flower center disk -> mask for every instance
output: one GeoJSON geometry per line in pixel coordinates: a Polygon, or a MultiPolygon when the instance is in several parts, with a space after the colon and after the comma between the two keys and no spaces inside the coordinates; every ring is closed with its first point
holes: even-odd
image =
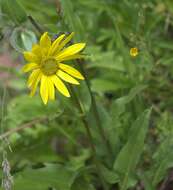
{"type": "Polygon", "coordinates": [[[58,69],[58,64],[56,60],[54,59],[48,59],[44,61],[41,66],[41,69],[44,74],[50,76],[48,75],[52,75],[56,73],[58,69]]]}

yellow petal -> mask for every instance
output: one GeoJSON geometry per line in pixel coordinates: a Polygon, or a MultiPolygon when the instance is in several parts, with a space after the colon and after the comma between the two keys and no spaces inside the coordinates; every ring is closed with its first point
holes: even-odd
{"type": "Polygon", "coordinates": [[[84,43],[79,43],[72,45],[60,52],[56,57],[56,59],[60,59],[59,60],[70,56],[74,55],[78,53],[82,50],[83,50],[86,44],[84,43]]]}
{"type": "Polygon", "coordinates": [[[55,98],[55,90],[54,85],[50,77],[46,78],[49,79],[47,81],[49,92],[49,98],[52,100],[56,99],[55,98]]]}
{"type": "Polygon", "coordinates": [[[40,46],[43,48],[49,48],[51,45],[51,39],[48,34],[48,32],[46,32],[41,36],[40,41],[40,46]]]}
{"type": "Polygon", "coordinates": [[[83,80],[84,80],[84,77],[83,76],[79,71],[72,67],[68,65],[60,63],[59,66],[60,70],[61,68],[62,70],[76,78],[83,80]]]}
{"type": "Polygon", "coordinates": [[[37,69],[33,71],[30,75],[27,83],[28,87],[31,87],[33,83],[37,78],[40,73],[40,69],[37,69]]]}
{"type": "Polygon", "coordinates": [[[34,63],[29,63],[25,65],[22,69],[23,72],[28,72],[34,69],[37,69],[38,68],[38,64],[34,63]]]}
{"type": "Polygon", "coordinates": [[[74,32],[73,32],[65,38],[66,39],[62,41],[58,49],[59,52],[68,42],[70,42],[74,35],[74,32]]]}
{"type": "Polygon", "coordinates": [[[62,79],[65,81],[70,83],[73,84],[79,85],[79,82],[75,79],[69,75],[64,72],[60,70],[58,70],[57,75],[62,79]]]}
{"type": "Polygon", "coordinates": [[[65,36],[65,34],[60,35],[54,42],[53,42],[51,47],[50,47],[48,55],[54,55],[55,51],[56,53],[59,48],[59,45],[62,40],[65,36]]]}
{"type": "Polygon", "coordinates": [[[36,44],[34,45],[33,45],[32,49],[32,53],[36,55],[37,55],[37,56],[39,59],[40,61],[42,57],[42,47],[41,49],[40,45],[36,44]]]}
{"type": "Polygon", "coordinates": [[[61,59],[58,59],[56,60],[60,62],[65,61],[77,59],[81,59],[85,57],[85,55],[77,54],[76,55],[72,55],[61,59]]]}
{"type": "Polygon", "coordinates": [[[36,80],[32,83],[30,95],[31,97],[34,96],[35,93],[39,82],[41,78],[42,74],[41,72],[40,72],[36,80]]]}
{"type": "Polygon", "coordinates": [[[48,100],[48,89],[47,80],[47,76],[43,75],[42,74],[41,81],[40,90],[40,94],[44,104],[47,104],[48,100]]]}
{"type": "Polygon", "coordinates": [[[63,94],[64,96],[69,97],[70,97],[69,91],[68,90],[64,83],[55,75],[54,75],[50,77],[52,78],[51,79],[54,84],[59,92],[63,94]]]}
{"type": "Polygon", "coordinates": [[[23,53],[23,54],[25,58],[28,62],[38,62],[38,60],[39,60],[37,56],[31,52],[26,52],[28,51],[24,52],[23,53]]]}

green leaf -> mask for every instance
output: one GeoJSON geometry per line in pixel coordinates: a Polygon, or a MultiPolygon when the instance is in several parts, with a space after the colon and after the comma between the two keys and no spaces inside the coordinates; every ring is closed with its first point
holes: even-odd
{"type": "Polygon", "coordinates": [[[53,188],[65,190],[70,190],[73,183],[77,175],[77,172],[75,172],[69,169],[64,166],[57,164],[46,164],[46,166],[42,168],[38,169],[27,169],[21,172],[20,172],[15,176],[14,177],[14,190],[31,190],[34,186],[34,190],[46,190],[50,188],[53,188]]]}
{"type": "Polygon", "coordinates": [[[27,15],[25,11],[21,5],[19,4],[17,0],[1,0],[0,4],[1,6],[2,12],[9,17],[9,19],[13,21],[16,25],[20,25],[21,24],[27,20],[27,15]]]}
{"type": "Polygon", "coordinates": [[[150,190],[155,190],[155,189],[152,185],[152,180],[153,179],[149,178],[148,177],[142,170],[139,176],[140,180],[143,182],[144,186],[145,189],[150,190]]]}
{"type": "MultiPolygon", "coordinates": [[[[45,125],[37,124],[36,124],[34,129],[32,129],[32,133],[30,132],[26,129],[24,133],[19,134],[19,133],[12,134],[9,138],[9,142],[13,145],[12,150],[13,148],[13,152],[9,152],[8,155],[9,160],[12,166],[13,166],[14,163],[18,162],[18,168],[23,167],[23,165],[37,163],[55,162],[59,162],[63,160],[60,154],[57,154],[57,152],[50,142],[52,142],[52,139],[55,138],[56,134],[58,134],[57,130],[51,126],[46,124],[45,125]],[[13,136],[16,135],[18,135],[18,137],[13,136]]],[[[62,137],[60,136],[59,140],[62,137]]]]}
{"type": "Polygon", "coordinates": [[[116,55],[114,52],[115,51],[104,52],[100,51],[99,53],[95,53],[93,54],[89,57],[92,62],[92,63],[87,65],[88,68],[96,68],[111,69],[123,72],[126,70],[124,66],[123,59],[123,57],[121,56],[116,55]]]}
{"type": "Polygon", "coordinates": [[[23,30],[23,28],[19,27],[14,29],[10,38],[10,42],[13,48],[17,51],[21,53],[23,53],[23,51],[31,50],[33,43],[34,45],[37,41],[35,34],[32,31],[28,30],[23,30]]]}
{"type": "Polygon", "coordinates": [[[12,33],[10,37],[10,43],[13,48],[17,51],[22,53],[25,49],[24,50],[23,44],[21,38],[21,28],[15,28],[12,33]]]}
{"type": "Polygon", "coordinates": [[[21,38],[24,46],[26,50],[30,51],[32,47],[33,44],[36,44],[37,41],[36,36],[33,32],[28,30],[24,30],[21,34],[21,38]]]}
{"type": "Polygon", "coordinates": [[[145,137],[147,132],[151,110],[146,110],[140,115],[134,123],[132,127],[131,134],[127,142],[118,155],[114,163],[114,170],[119,174],[120,180],[120,184],[121,190],[125,190],[128,188],[128,184],[130,179],[132,176],[139,161],[140,156],[143,150],[145,137]]]}
{"type": "Polygon", "coordinates": [[[167,173],[169,168],[173,167],[173,154],[172,150],[173,144],[172,136],[170,136],[161,143],[154,155],[153,168],[150,170],[153,176],[152,179],[152,184],[155,188],[161,180],[165,177],[167,173]]]}
{"type": "MultiPolygon", "coordinates": [[[[157,187],[158,183],[166,176],[169,168],[173,167],[173,163],[172,161],[173,157],[173,153],[171,152],[168,154],[167,154],[164,160],[160,162],[160,164],[158,166],[157,170],[155,172],[155,176],[154,174],[152,185],[156,187],[157,187]]],[[[172,150],[173,149],[169,150],[172,151],[172,150]]]]}
{"type": "Polygon", "coordinates": [[[129,84],[118,82],[120,83],[116,82],[115,82],[111,80],[105,79],[101,79],[98,78],[91,80],[91,84],[92,90],[96,92],[100,92],[102,93],[108,91],[115,91],[121,89],[125,89],[129,87],[129,84]]]}
{"type": "Polygon", "coordinates": [[[22,95],[24,96],[19,96],[11,100],[11,102],[9,102],[7,109],[7,123],[8,127],[16,127],[25,122],[30,121],[36,118],[39,118],[46,117],[50,119],[59,115],[62,111],[56,102],[50,102],[46,107],[43,103],[40,98],[40,97],[37,96],[33,97],[32,98],[26,95],[22,95]]]}
{"type": "Polygon", "coordinates": [[[75,179],[74,185],[73,183],[71,190],[96,190],[93,185],[88,181],[90,180],[88,180],[83,177],[79,177],[76,181],[75,179]]]}
{"type": "Polygon", "coordinates": [[[102,174],[106,182],[110,184],[114,184],[118,182],[119,182],[119,177],[115,171],[112,171],[107,168],[103,165],[101,165],[101,168],[102,174]]]}
{"type": "Polygon", "coordinates": [[[70,163],[71,167],[75,169],[76,170],[81,168],[85,166],[85,162],[91,157],[91,153],[89,149],[83,149],[80,154],[79,156],[74,156],[70,158],[70,163]]]}
{"type": "Polygon", "coordinates": [[[131,102],[137,95],[141,93],[141,91],[142,91],[148,87],[145,85],[140,85],[138,86],[137,86],[131,89],[128,95],[121,97],[117,99],[113,102],[111,110],[113,117],[115,117],[113,116],[117,117],[125,111],[125,105],[131,102]]]}

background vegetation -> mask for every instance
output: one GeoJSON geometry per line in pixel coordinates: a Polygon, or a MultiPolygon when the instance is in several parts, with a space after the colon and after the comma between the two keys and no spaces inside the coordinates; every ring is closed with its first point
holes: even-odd
{"type": "Polygon", "coordinates": [[[1,46],[0,71],[1,144],[0,148],[2,167],[0,171],[0,177],[5,190],[56,190],[124,190],[128,189],[135,190],[173,190],[173,118],[172,113],[173,109],[173,90],[172,86],[173,78],[173,5],[172,0],[75,0],[63,0],[59,1],[43,0],[1,0],[0,27],[1,46]],[[44,106],[38,95],[29,99],[26,87],[26,78],[21,71],[21,67],[25,64],[22,54],[23,50],[30,50],[33,44],[38,40],[40,35],[39,30],[48,32],[53,36],[61,32],[70,32],[75,31],[75,42],[86,42],[88,46],[85,50],[86,58],[83,64],[86,73],[90,81],[91,88],[97,105],[101,124],[104,129],[106,138],[111,147],[109,151],[99,132],[96,119],[93,108],[93,102],[85,82],[74,89],[81,102],[84,112],[84,116],[79,113],[77,107],[72,103],[73,98],[67,99],[58,94],[57,101],[49,103],[48,106],[44,106]],[[100,171],[97,170],[87,136],[82,121],[83,116],[89,124],[95,145],[97,158],[99,162],[100,171]],[[129,49],[136,46],[139,50],[138,57],[130,57],[129,49]],[[36,21],[39,27],[33,26],[32,17],[36,21]]]}

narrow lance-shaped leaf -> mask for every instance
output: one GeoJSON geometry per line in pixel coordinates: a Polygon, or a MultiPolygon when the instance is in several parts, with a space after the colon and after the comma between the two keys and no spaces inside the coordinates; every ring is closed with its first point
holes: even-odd
{"type": "Polygon", "coordinates": [[[131,134],[127,142],[118,155],[115,161],[114,166],[114,170],[119,174],[120,178],[120,189],[122,190],[126,190],[128,187],[129,180],[133,177],[132,176],[135,172],[134,173],[137,164],[138,164],[140,156],[143,150],[144,144],[144,140],[146,135],[149,122],[149,118],[150,116],[151,110],[146,110],[140,115],[134,123],[133,127],[132,125],[131,134]]]}

